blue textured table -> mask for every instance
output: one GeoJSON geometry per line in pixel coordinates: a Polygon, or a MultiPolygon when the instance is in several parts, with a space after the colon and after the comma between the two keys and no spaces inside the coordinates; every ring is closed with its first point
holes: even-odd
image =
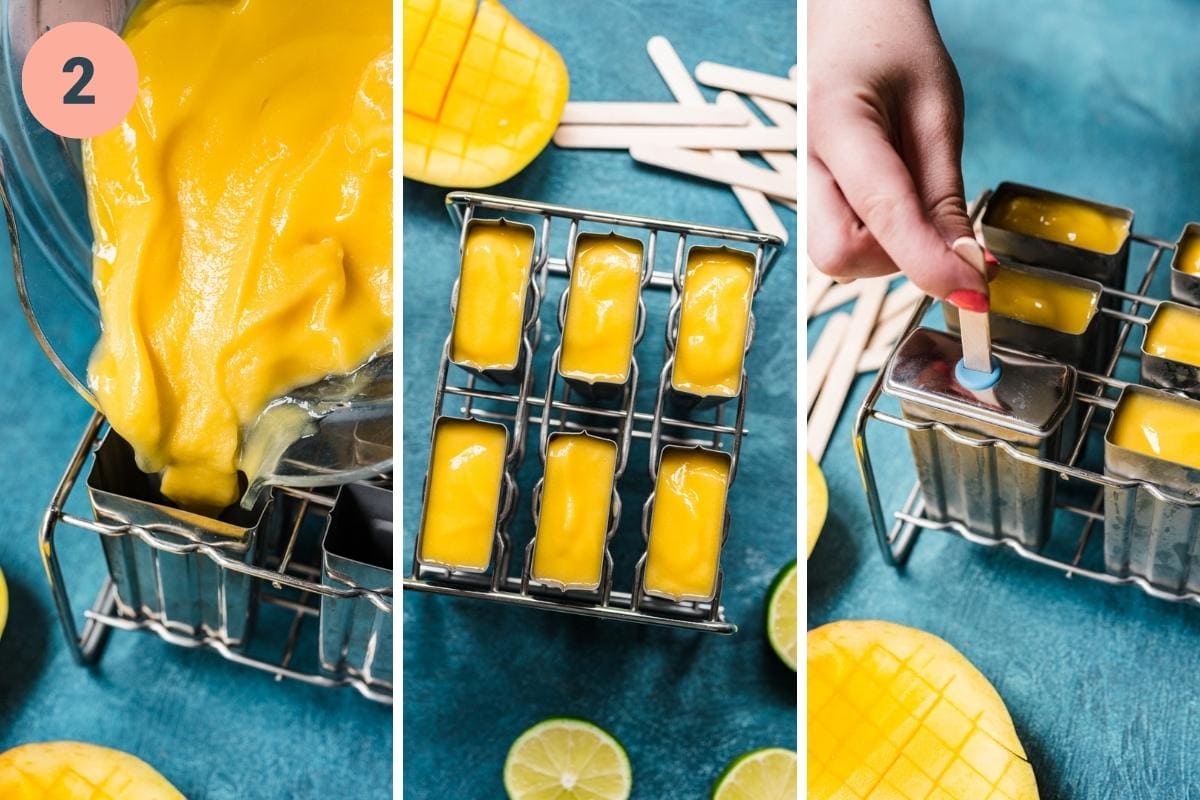
{"type": "MultiPolygon", "coordinates": [[[[809,627],[842,618],[882,618],[927,629],[959,648],[991,679],[1008,704],[1039,780],[1042,797],[1135,800],[1177,800],[1200,797],[1200,762],[1193,745],[1200,728],[1200,705],[1196,691],[1196,655],[1200,650],[1200,609],[1153,600],[1134,588],[1106,586],[1062,574],[937,533],[923,534],[904,572],[885,566],[876,547],[850,445],[851,408],[858,407],[869,382],[862,378],[822,465],[830,482],[832,517],[809,563],[809,627]]],[[[964,83],[967,108],[965,175],[969,195],[1011,179],[1136,209],[1136,230],[1174,240],[1186,221],[1200,219],[1200,165],[1195,144],[1200,125],[1200,54],[1191,43],[1200,24],[1200,5],[1184,2],[1039,2],[1014,0],[1002,4],[934,2],[935,14],[964,83]]],[[[873,451],[880,474],[907,476],[884,487],[894,495],[911,487],[911,458],[903,448],[873,451]]],[[[1165,279],[1154,286],[1158,297],[1166,293],[1165,279]]]]}
{"type": "MultiPolygon", "coordinates": [[[[751,377],[746,441],[730,501],[733,523],[724,559],[726,613],[742,629],[732,637],[668,630],[409,592],[404,594],[404,794],[406,798],[494,798],[503,796],[501,772],[508,746],[525,728],[550,715],[588,717],[615,734],[628,748],[634,771],[634,797],[655,800],[703,797],[726,762],[745,750],[769,745],[795,746],[795,677],[766,646],[762,623],[764,593],[777,568],[795,556],[795,249],[787,248],[754,304],[758,325],[748,367],[751,377]]],[[[670,100],[644,49],[653,34],[666,34],[689,67],[707,59],[783,74],[795,62],[793,3],[729,2],[698,7],[688,2],[599,2],[564,5],[552,0],[512,0],[513,12],[560,51],[571,73],[571,98],[581,100],[670,100]]],[[[443,190],[406,183],[404,215],[405,558],[411,558],[426,463],[436,364],[449,327],[448,297],[457,271],[457,232],[443,209],[443,190]]],[[[625,152],[564,151],[551,146],[522,174],[490,192],[590,208],[742,227],[749,224],[729,190],[635,165],[625,152]]],[[[641,497],[627,500],[616,556],[618,580],[630,585],[641,497]]],[[[661,352],[661,320],[652,316],[638,354],[661,352]]],[[[645,447],[635,450],[623,486],[645,469],[645,447]]],[[[538,456],[530,451],[523,475],[536,480],[538,456]]],[[[522,483],[520,514],[528,518],[529,479],[522,483]]],[[[780,211],[788,226],[794,226],[794,214],[780,211]]]]}

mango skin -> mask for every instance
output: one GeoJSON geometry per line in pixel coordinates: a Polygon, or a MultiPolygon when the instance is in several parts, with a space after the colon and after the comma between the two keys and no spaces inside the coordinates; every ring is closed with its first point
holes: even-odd
{"type": "Polygon", "coordinates": [[[160,774],[147,764],[134,756],[109,748],[74,741],[57,741],[22,745],[0,754],[0,798],[7,800],[186,800],[183,795],[160,774]]]}
{"type": "Polygon", "coordinates": [[[483,188],[505,181],[526,167],[548,144],[560,120],[569,92],[569,78],[566,66],[558,52],[524,26],[496,0],[483,0],[475,11],[474,0],[405,0],[404,175],[408,178],[442,187],[483,188]]]}

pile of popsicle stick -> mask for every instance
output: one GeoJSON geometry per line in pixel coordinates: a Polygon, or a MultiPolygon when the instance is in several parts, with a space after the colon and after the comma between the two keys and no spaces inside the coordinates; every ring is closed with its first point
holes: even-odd
{"type": "Polygon", "coordinates": [[[635,161],[730,186],[756,229],[788,240],[787,231],[772,205],[772,200],[796,209],[798,170],[796,154],[798,90],[795,65],[786,78],[711,62],[700,62],[692,76],[667,38],[655,36],[647,42],[648,54],[676,101],[672,102],[568,102],[553,141],[562,148],[627,150],[635,161]],[[721,90],[714,103],[707,101],[698,84],[721,90]],[[761,154],[765,167],[743,158],[742,152],[761,154]],[[747,99],[772,123],[766,125],[748,105],[747,99]]]}
{"type": "Polygon", "coordinates": [[[821,461],[857,376],[881,369],[923,293],[909,281],[891,276],[863,279],[839,286],[809,263],[807,319],[831,312],[807,360],[807,439],[809,452],[816,461],[821,461]]]}

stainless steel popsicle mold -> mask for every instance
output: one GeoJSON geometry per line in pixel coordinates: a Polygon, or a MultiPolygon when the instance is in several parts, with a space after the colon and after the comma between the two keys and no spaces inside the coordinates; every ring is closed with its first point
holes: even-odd
{"type": "MultiPolygon", "coordinates": [[[[324,687],[350,686],[367,699],[390,705],[391,685],[354,669],[332,674],[320,668],[318,622],[321,598],[366,599],[377,608],[391,608],[391,585],[323,584],[318,546],[334,496],[331,488],[273,487],[253,514],[214,521],[156,503],[148,477],[140,487],[130,479],[127,446],[114,435],[104,436],[107,427],[101,414],[92,415],[56,489],[39,530],[38,543],[63,633],[73,658],[82,666],[99,662],[112,630],[143,631],[180,647],[211,650],[226,659],[276,676],[324,687]],[[71,568],[80,558],[97,556],[70,542],[64,547],[58,534],[64,530],[86,531],[97,536],[109,568],[92,604],[79,615],[71,599],[77,588],[67,584],[83,577],[71,568]],[[68,510],[79,488],[81,474],[94,454],[95,460],[86,489],[95,510],[95,519],[68,510]]],[[[390,476],[379,476],[365,483],[390,494],[390,476]]]]}
{"type": "Polygon", "coordinates": [[[1106,286],[1120,290],[1124,290],[1132,239],[1134,211],[1013,182],[1002,182],[988,198],[982,211],[981,226],[985,246],[997,256],[1007,256],[1022,263],[1058,270],[1097,281],[1106,286]],[[994,206],[1014,196],[1029,196],[1050,198],[1084,204],[1112,215],[1127,222],[1127,233],[1120,247],[1112,253],[1100,253],[1079,247],[1008,230],[995,224],[989,215],[988,205],[994,206]]]}
{"type": "MultiPolygon", "coordinates": [[[[990,327],[993,341],[1017,350],[1044,356],[1062,363],[1093,371],[1101,369],[1111,343],[1103,341],[1105,332],[1112,329],[1111,320],[1101,313],[1099,308],[1103,295],[1102,286],[1099,282],[1058,271],[1040,269],[1000,260],[1001,265],[1008,269],[1065,285],[1078,287],[1095,293],[1096,303],[1086,328],[1081,333],[1075,334],[1046,328],[995,313],[990,314],[990,327]]],[[[955,334],[959,332],[959,310],[951,303],[941,304],[947,330],[955,334]]]]}
{"type": "MultiPolygon", "coordinates": [[[[872,522],[883,559],[898,568],[904,565],[924,530],[950,533],[978,545],[999,548],[1066,574],[1114,585],[1130,584],[1161,600],[1200,602],[1200,571],[1191,567],[1200,546],[1196,533],[1200,519],[1200,474],[1169,464],[1147,465],[1107,445],[1105,430],[1122,392],[1150,391],[1118,376],[1139,377],[1140,350],[1126,346],[1132,332],[1146,326],[1149,312],[1163,301],[1146,296],[1159,266],[1170,259],[1173,242],[1132,232],[1133,251],[1139,254],[1136,291],[1105,287],[1101,312],[1119,327],[1100,371],[1078,370],[1066,413],[1078,419],[1060,448],[1042,452],[1023,445],[1019,437],[998,429],[980,436],[978,422],[941,414],[912,415],[888,384],[912,338],[930,335],[919,326],[930,323],[933,301],[927,298],[916,309],[887,366],[876,377],[855,419],[854,444],[872,522]],[[872,458],[873,449],[903,436],[939,440],[961,452],[973,451],[982,464],[1004,459],[1036,472],[1053,483],[1053,514],[1044,540],[1026,540],[976,524],[971,513],[951,514],[923,491],[931,473],[941,475],[943,467],[917,447],[913,467],[916,479],[909,492],[893,493],[895,467],[889,468],[889,482],[881,482],[872,458]]],[[[991,193],[985,191],[972,205],[972,217],[977,220],[991,193]]],[[[981,511],[996,507],[989,498],[978,504],[981,511]]]]}
{"type": "Polygon", "coordinates": [[[537,310],[526,330],[526,367],[518,381],[503,386],[449,363],[449,339],[436,378],[433,419],[448,416],[500,422],[510,431],[508,471],[513,483],[513,503],[504,540],[505,551],[516,548],[513,530],[528,536],[521,559],[497,559],[486,581],[463,579],[420,563],[416,532],[411,538],[414,556],[411,570],[402,583],[406,590],[473,598],[544,610],[729,634],[737,627],[723,617],[719,589],[710,602],[641,602],[638,570],[616,570],[606,547],[602,579],[595,590],[558,588],[531,574],[543,484],[534,478],[528,502],[520,501],[516,487],[521,482],[526,443],[531,439],[537,448],[543,477],[549,439],[560,432],[583,433],[617,443],[617,477],[610,507],[611,524],[606,543],[644,542],[638,531],[621,529],[619,511],[631,501],[624,481],[632,479],[626,469],[634,442],[649,441],[651,459],[645,471],[651,475],[664,445],[703,446],[729,454],[733,480],[742,439],[748,382],[744,368],[739,394],[709,409],[672,407],[668,397],[674,339],[686,256],[689,244],[734,246],[754,256],[754,290],[758,289],[784,242],[770,234],[574,208],[468,192],[451,192],[445,200],[452,220],[463,230],[474,219],[502,215],[531,221],[537,231],[535,279],[538,302],[545,300],[548,279],[568,283],[580,235],[616,233],[641,240],[644,260],[635,349],[628,380],[622,387],[583,386],[560,375],[561,335],[569,300],[563,295],[555,308],[559,336],[543,335],[537,310]],[[648,308],[664,317],[663,368],[654,372],[657,382],[639,390],[648,308]],[[536,350],[547,341],[552,347],[545,370],[530,370],[536,350]],[[647,401],[653,387],[653,406],[647,401]]]}
{"type": "Polygon", "coordinates": [[[1040,548],[1048,535],[1052,521],[1056,483],[1053,475],[998,449],[971,446],[975,441],[1004,440],[1021,451],[1045,458],[1058,453],[1061,432],[1075,384],[1075,371],[1068,366],[997,348],[992,352],[1002,366],[1002,378],[994,388],[976,393],[959,385],[954,368],[963,355],[958,337],[919,327],[902,340],[887,369],[883,390],[899,398],[904,419],[920,423],[935,423],[954,430],[957,436],[952,438],[936,428],[915,428],[908,431],[928,516],[938,522],[955,522],[988,539],[1012,538],[1034,551],[1040,548]]]}
{"type": "MultiPolygon", "coordinates": [[[[741,249],[723,245],[719,247],[694,246],[688,249],[684,258],[677,258],[673,272],[676,296],[670,310],[666,335],[666,345],[672,369],[668,386],[670,391],[669,398],[676,408],[700,410],[713,407],[731,400],[741,394],[745,378],[744,369],[738,388],[738,393],[730,397],[708,394],[701,395],[676,386],[674,379],[674,355],[679,350],[678,343],[688,266],[693,253],[731,251],[747,254],[741,249]]],[[[753,312],[753,300],[758,291],[762,273],[761,261],[763,252],[759,249],[754,254],[754,281],[748,307],[743,357],[749,352],[753,339],[755,320],[753,312]]]]}
{"type": "Polygon", "coordinates": [[[1170,264],[1171,298],[1176,301],[1196,307],[1200,307],[1200,274],[1189,272],[1182,269],[1181,255],[1185,242],[1200,235],[1200,223],[1191,222],[1186,225],[1175,244],[1175,251],[1170,264]]]}
{"type": "MultiPolygon", "coordinates": [[[[365,484],[349,484],[340,489],[330,512],[322,543],[322,584],[337,588],[369,587],[378,590],[391,590],[392,584],[393,521],[392,520],[392,491],[365,484]]],[[[391,687],[393,643],[391,596],[382,594],[351,597],[322,596],[320,602],[320,659],[322,669],[334,675],[352,674],[368,684],[391,687]]]]}
{"type": "Polygon", "coordinates": [[[1200,592],[1200,470],[1145,455],[1122,446],[1114,440],[1112,428],[1125,398],[1137,394],[1149,395],[1190,406],[1200,415],[1200,403],[1180,398],[1160,390],[1126,384],[1116,404],[1104,440],[1104,473],[1111,477],[1147,481],[1152,484],[1112,485],[1106,486],[1104,552],[1106,569],[1113,575],[1142,577],[1159,589],[1180,594],[1200,592]]]}
{"type": "MultiPolygon", "coordinates": [[[[152,619],[167,629],[190,636],[211,636],[232,647],[242,646],[251,623],[252,593],[258,588],[248,575],[224,570],[201,553],[175,553],[157,548],[143,537],[103,537],[103,551],[114,586],[117,609],[126,617],[152,619]]],[[[176,508],[157,492],[150,477],[137,468],[132,447],[110,429],[97,451],[86,483],[96,520],[111,524],[136,526],[150,538],[174,545],[203,544],[247,565],[257,560],[259,540],[270,518],[271,497],[264,498],[251,512],[233,506],[216,519],[176,508]]]]}
{"type": "MultiPolygon", "coordinates": [[[[525,375],[525,365],[530,353],[523,344],[529,340],[530,328],[536,324],[536,312],[541,300],[541,293],[544,289],[544,266],[546,251],[543,245],[531,252],[531,261],[528,267],[529,279],[523,311],[522,344],[518,349],[517,363],[510,369],[478,369],[466,364],[451,360],[454,365],[477,374],[495,383],[505,384],[518,382],[525,375]]],[[[459,251],[459,264],[463,261],[470,232],[478,226],[499,227],[507,226],[528,230],[536,235],[532,226],[500,218],[496,220],[480,219],[469,219],[462,227],[459,251]]],[[[458,323],[457,317],[461,283],[461,279],[455,281],[451,296],[451,336],[447,343],[447,352],[453,355],[453,333],[458,323]]]]}

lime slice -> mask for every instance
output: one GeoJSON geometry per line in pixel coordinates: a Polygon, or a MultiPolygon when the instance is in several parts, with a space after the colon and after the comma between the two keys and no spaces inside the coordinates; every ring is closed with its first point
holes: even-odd
{"type": "Polygon", "coordinates": [[[828,491],[827,484],[822,471],[812,456],[807,455],[807,557],[811,555],[822,530],[827,516],[828,506],[828,491]]]}
{"type": "Polygon", "coordinates": [[[526,730],[511,746],[504,767],[504,785],[510,800],[626,800],[631,793],[632,773],[629,760],[621,744],[607,732],[585,720],[570,718],[549,718],[526,730]]]}
{"type": "Polygon", "coordinates": [[[766,624],[768,639],[772,648],[784,663],[795,672],[797,667],[797,564],[794,559],[778,573],[769,590],[767,603],[766,624]]]}
{"type": "Polygon", "coordinates": [[[713,800],[793,800],[798,797],[797,756],[795,752],[780,748],[766,748],[745,753],[734,760],[719,777],[714,787],[712,795],[713,800]]]}
{"type": "Polygon", "coordinates": [[[8,611],[8,593],[3,571],[0,569],[0,636],[4,631],[6,623],[8,611]]]}

